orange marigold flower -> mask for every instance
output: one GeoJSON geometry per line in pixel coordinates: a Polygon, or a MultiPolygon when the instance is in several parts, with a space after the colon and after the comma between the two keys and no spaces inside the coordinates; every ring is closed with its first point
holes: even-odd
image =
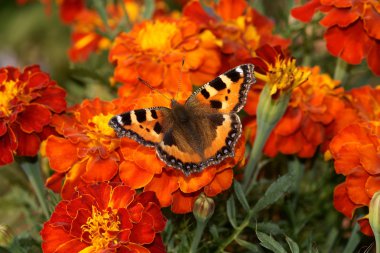
{"type": "Polygon", "coordinates": [[[49,126],[53,115],[63,112],[66,108],[65,91],[61,88],[57,86],[55,81],[51,80],[48,74],[40,70],[39,66],[36,65],[27,67],[22,71],[13,67],[8,67],[0,68],[0,165],[4,165],[12,162],[15,154],[21,156],[35,156],[38,152],[41,140],[46,138],[47,133],[51,131],[49,126]]]}
{"type": "Polygon", "coordinates": [[[252,52],[264,44],[279,45],[286,47],[290,44],[288,40],[272,34],[274,26],[274,22],[259,13],[255,10],[250,8],[245,0],[222,0],[217,3],[211,2],[207,11],[203,9],[199,0],[193,0],[186,5],[183,11],[184,15],[197,22],[205,29],[210,30],[215,37],[225,59],[223,61],[223,71],[244,63],[249,62],[252,57],[252,52]]]}
{"type": "Polygon", "coordinates": [[[139,19],[142,7],[137,0],[124,0],[114,4],[108,4],[106,8],[108,28],[107,29],[98,12],[92,9],[84,8],[78,13],[73,21],[73,31],[71,36],[72,44],[71,48],[69,50],[69,56],[71,60],[75,62],[87,60],[91,53],[107,50],[111,47],[111,40],[100,33],[101,32],[106,33],[108,29],[113,31],[120,28],[121,23],[125,20],[127,14],[129,22],[134,23],[139,19]]]}
{"type": "MultiPolygon", "coordinates": [[[[348,110],[344,98],[344,91],[339,85],[339,81],[333,80],[328,74],[321,74],[319,67],[308,68],[304,67],[295,72],[294,77],[286,74],[286,79],[293,80],[300,85],[293,89],[287,109],[285,113],[273,130],[268,140],[264,149],[264,153],[272,158],[279,153],[288,154],[296,154],[300,157],[312,157],[315,153],[316,149],[321,145],[327,145],[327,143],[339,129],[347,125],[350,120],[357,118],[355,110],[348,110]],[[345,125],[341,122],[342,125],[338,125],[343,110],[347,119],[345,125]],[[309,78],[305,82],[305,76],[309,78]]],[[[256,76],[259,81],[265,79],[269,82],[276,82],[284,79],[284,77],[278,79],[274,71],[275,67],[268,68],[269,58],[283,58],[287,56],[280,54],[276,54],[267,49],[264,53],[259,49],[257,53],[262,59],[255,60],[256,68],[256,76]],[[261,77],[264,73],[268,73],[262,79],[261,77]]],[[[256,115],[257,102],[259,94],[258,90],[251,93],[251,99],[247,101],[246,110],[250,115],[256,115]]],[[[254,140],[256,125],[256,119],[254,118],[246,125],[246,131],[252,131],[251,140],[254,140]]],[[[272,88],[271,91],[277,92],[282,88],[287,88],[283,85],[278,85],[278,88],[272,88]]],[[[280,66],[280,64],[274,64],[274,66],[280,66]]],[[[286,63],[290,63],[289,59],[286,63]]]]}
{"type": "MultiPolygon", "coordinates": [[[[53,117],[52,124],[61,136],[50,136],[46,141],[45,150],[50,166],[59,175],[54,175],[48,182],[48,186],[53,185],[65,177],[65,181],[62,187],[61,193],[64,198],[69,198],[73,193],[75,187],[88,183],[103,181],[110,181],[117,174],[120,161],[119,149],[120,145],[120,140],[116,139],[114,132],[108,125],[108,122],[111,117],[120,112],[114,103],[110,102],[104,102],[98,99],[92,100],[84,100],[81,104],[68,109],[68,114],[53,117]]],[[[55,186],[51,188],[57,189],[55,186]]]]}
{"type": "Polygon", "coordinates": [[[190,91],[192,88],[192,84],[199,85],[211,80],[216,75],[220,68],[220,57],[213,36],[206,32],[201,33],[199,28],[196,23],[185,18],[178,19],[160,18],[153,21],[146,21],[134,27],[131,32],[118,35],[110,51],[109,60],[116,65],[114,75],[115,80],[123,84],[124,93],[129,92],[129,95],[136,95],[149,92],[149,89],[139,83],[138,77],[142,78],[156,88],[160,88],[169,92],[176,92],[178,89],[179,78],[182,74],[181,87],[182,91],[190,91]],[[181,71],[182,59],[185,59],[184,67],[181,71]]]}
{"type": "Polygon", "coordinates": [[[163,231],[166,223],[166,218],[162,215],[158,201],[152,192],[146,192],[138,194],[127,186],[120,184],[116,184],[100,183],[102,184],[87,185],[78,189],[70,199],[61,201],[56,207],[50,219],[45,223],[41,232],[42,240],[42,248],[45,253],[54,252],[120,252],[161,253],[166,252],[159,233],[163,231]]]}
{"type": "MultiPolygon", "coordinates": [[[[363,206],[368,206],[374,193],[380,190],[380,121],[357,122],[348,126],[339,132],[332,140],[329,146],[334,163],[336,173],[342,174],[346,177],[345,181],[336,187],[334,193],[334,205],[337,210],[346,216],[352,219],[354,215],[355,210],[363,206]]],[[[365,216],[359,223],[362,229],[362,232],[368,235],[372,235],[368,222],[368,217],[365,216]]]]}
{"type": "MultiPolygon", "coordinates": [[[[151,148],[145,147],[128,138],[121,138],[121,151],[125,160],[120,164],[119,173],[121,181],[135,189],[144,187],[144,191],[154,191],[162,207],[171,206],[172,211],[176,213],[187,213],[192,211],[194,202],[199,194],[203,192],[210,197],[216,196],[223,191],[229,189],[233,180],[233,167],[243,159],[245,147],[243,136],[236,145],[235,153],[235,157],[226,159],[220,164],[211,166],[198,173],[193,174],[190,176],[185,176],[182,172],[166,166],[156,155],[155,149],[151,148]]],[[[124,103],[128,103],[133,105],[133,109],[157,106],[164,106],[169,107],[170,101],[162,98],[162,95],[152,94],[154,95],[140,97],[134,100],[126,99],[124,103]]],[[[180,93],[177,97],[179,102],[184,101],[190,93],[180,93]]]]}
{"type": "Polygon", "coordinates": [[[342,59],[351,64],[360,64],[364,58],[366,59],[369,67],[375,75],[380,75],[380,61],[378,56],[380,55],[380,27],[379,23],[380,7],[379,1],[373,0],[357,0],[353,1],[341,0],[311,0],[304,5],[293,9],[292,14],[294,17],[304,22],[309,22],[316,11],[320,11],[326,14],[324,18],[319,23],[327,28],[324,37],[326,41],[328,51],[333,55],[342,59]]]}

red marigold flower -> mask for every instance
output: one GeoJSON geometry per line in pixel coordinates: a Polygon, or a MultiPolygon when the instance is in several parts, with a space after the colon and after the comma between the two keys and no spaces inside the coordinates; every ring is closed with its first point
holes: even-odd
{"type": "Polygon", "coordinates": [[[203,28],[211,31],[215,39],[223,54],[223,71],[244,63],[249,62],[253,55],[252,54],[256,49],[265,44],[276,45],[280,45],[283,47],[287,47],[290,41],[272,34],[274,23],[268,18],[262,15],[255,10],[249,7],[245,0],[222,0],[215,4],[210,4],[209,8],[206,12],[202,7],[199,0],[193,0],[186,5],[183,11],[184,15],[200,24],[203,28]]]}
{"type": "Polygon", "coordinates": [[[53,252],[57,253],[62,252],[120,252],[161,253],[166,252],[159,233],[163,231],[166,223],[166,219],[162,214],[157,200],[152,192],[146,192],[139,194],[127,186],[120,184],[116,184],[100,183],[102,184],[87,185],[78,189],[70,199],[61,201],[56,207],[50,219],[45,223],[41,233],[43,242],[42,247],[45,253],[53,252]]]}
{"type": "Polygon", "coordinates": [[[333,55],[342,59],[351,64],[357,64],[361,63],[363,59],[366,59],[369,67],[375,75],[380,75],[380,62],[379,58],[380,50],[380,31],[378,17],[380,14],[380,5],[379,1],[373,0],[358,0],[354,1],[340,0],[311,0],[304,5],[293,9],[292,14],[294,17],[304,22],[309,22],[316,11],[320,11],[326,14],[324,18],[319,23],[327,28],[324,37],[326,41],[328,51],[333,55]]]}
{"type": "MultiPolygon", "coordinates": [[[[355,210],[363,206],[368,206],[371,199],[374,193],[380,190],[380,156],[379,152],[380,148],[380,126],[379,121],[370,121],[352,124],[348,126],[339,132],[333,139],[330,144],[330,150],[334,163],[336,173],[343,174],[346,178],[344,182],[335,188],[334,197],[334,207],[346,216],[352,219],[354,215],[355,210]]],[[[372,235],[372,231],[369,228],[368,221],[368,217],[364,217],[360,222],[362,232],[368,235],[372,235]]]]}
{"type": "Polygon", "coordinates": [[[65,180],[61,192],[63,198],[68,198],[72,196],[74,188],[87,183],[103,181],[110,181],[117,174],[120,161],[119,148],[120,144],[120,140],[116,139],[114,132],[108,125],[108,122],[111,117],[120,112],[114,103],[110,102],[104,102],[98,99],[92,100],[84,100],[81,104],[68,109],[68,114],[53,117],[52,124],[61,136],[51,136],[46,140],[45,153],[49,161],[50,167],[59,174],[48,180],[49,186],[64,178],[65,174],[65,180]]]}
{"type": "Polygon", "coordinates": [[[213,37],[207,32],[201,33],[200,29],[196,23],[185,18],[177,19],[179,20],[159,18],[153,21],[146,21],[134,27],[130,33],[122,33],[115,39],[114,44],[110,51],[109,60],[116,65],[114,75],[115,81],[121,82],[123,85],[122,89],[128,91],[130,95],[135,95],[150,92],[150,90],[139,83],[138,77],[142,78],[156,88],[160,88],[169,92],[177,92],[179,79],[182,74],[181,87],[182,91],[190,91],[192,88],[192,84],[199,85],[211,80],[216,75],[220,68],[220,57],[213,37]],[[185,59],[184,67],[181,69],[183,59],[185,59]]]}
{"type": "MultiPolygon", "coordinates": [[[[156,149],[145,147],[128,138],[121,138],[121,151],[125,160],[120,164],[119,173],[121,181],[135,189],[144,187],[144,191],[154,191],[162,207],[171,206],[172,211],[176,213],[186,213],[191,212],[195,200],[198,195],[203,192],[210,197],[216,196],[223,191],[229,189],[233,180],[233,167],[243,159],[245,147],[244,137],[240,139],[236,146],[235,157],[227,159],[220,164],[208,167],[201,172],[186,176],[180,171],[170,168],[166,168],[164,163],[157,157],[155,150],[156,149]]],[[[133,109],[157,106],[164,106],[169,107],[170,101],[162,99],[162,95],[152,94],[154,95],[141,97],[135,100],[125,99],[125,103],[133,105],[133,109]]],[[[177,97],[181,103],[186,97],[182,92],[177,97]]],[[[184,93],[188,95],[191,93],[184,93]]]]}
{"type": "Polygon", "coordinates": [[[39,149],[41,141],[46,138],[46,134],[49,130],[53,114],[62,113],[66,109],[65,92],[62,88],[57,86],[55,81],[51,80],[48,74],[40,70],[39,66],[35,65],[27,67],[22,71],[13,67],[8,67],[0,68],[0,161],[0,165],[4,165],[12,162],[15,155],[24,156],[35,156],[39,149]]]}

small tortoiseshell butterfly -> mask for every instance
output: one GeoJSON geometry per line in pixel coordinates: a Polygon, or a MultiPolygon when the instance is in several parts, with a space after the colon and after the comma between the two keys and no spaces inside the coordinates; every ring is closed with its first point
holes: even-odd
{"type": "Polygon", "coordinates": [[[108,124],[114,129],[119,137],[128,137],[145,146],[154,147],[159,158],[169,166],[180,170],[186,175],[200,171],[213,164],[218,164],[226,158],[234,156],[234,149],[242,131],[242,127],[238,113],[245,105],[249,88],[255,81],[253,64],[244,64],[228,71],[199,88],[182,105],[172,98],[171,103],[171,108],[161,107],[155,107],[130,111],[113,117],[108,124]]]}

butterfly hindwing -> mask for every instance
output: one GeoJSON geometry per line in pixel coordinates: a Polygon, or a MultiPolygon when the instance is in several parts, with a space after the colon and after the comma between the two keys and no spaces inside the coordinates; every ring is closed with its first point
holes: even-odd
{"type": "Polygon", "coordinates": [[[241,134],[241,125],[239,117],[234,113],[229,114],[213,114],[209,115],[210,124],[205,124],[205,123],[198,125],[205,131],[211,130],[214,134],[214,137],[208,140],[203,140],[208,145],[200,152],[196,149],[194,149],[190,146],[183,146],[180,139],[176,138],[174,133],[167,132],[166,135],[171,134],[173,135],[170,137],[165,137],[163,138],[174,139],[170,143],[163,141],[157,145],[156,150],[160,159],[170,166],[181,170],[186,175],[203,170],[204,168],[214,164],[218,164],[227,157],[234,156],[234,151],[235,145],[241,134]]]}
{"type": "Polygon", "coordinates": [[[243,64],[228,71],[202,86],[192,94],[186,102],[187,103],[194,103],[194,100],[202,104],[217,110],[222,113],[237,112],[246,104],[247,94],[252,84],[255,80],[253,72],[254,70],[254,65],[250,64],[243,64]]]}
{"type": "Polygon", "coordinates": [[[149,146],[150,147],[155,146],[162,141],[164,135],[163,132],[163,123],[166,117],[170,111],[170,109],[165,107],[152,107],[154,108],[140,109],[134,110],[115,116],[110,120],[109,124],[116,132],[119,137],[128,137],[132,139],[145,146],[149,146]]]}

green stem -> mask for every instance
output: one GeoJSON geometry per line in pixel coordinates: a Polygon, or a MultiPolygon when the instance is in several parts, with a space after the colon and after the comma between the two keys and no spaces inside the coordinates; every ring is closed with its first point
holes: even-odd
{"type": "Polygon", "coordinates": [[[239,226],[235,228],[234,232],[225,240],[223,242],[219,247],[217,251],[218,252],[224,252],[224,249],[232,242],[237,239],[241,232],[248,226],[250,221],[254,214],[253,210],[251,209],[245,218],[239,226]]]}
{"type": "Polygon", "coordinates": [[[49,219],[50,215],[49,216],[48,206],[46,202],[46,199],[43,181],[41,172],[38,166],[31,166],[31,164],[27,162],[21,162],[20,165],[23,170],[27,176],[30,183],[31,183],[32,187],[34,190],[46,219],[49,219]]]}
{"type": "Polygon", "coordinates": [[[262,150],[271,132],[275,125],[270,125],[263,122],[258,122],[257,128],[257,132],[253,147],[251,150],[248,162],[246,168],[244,172],[244,184],[243,186],[246,193],[248,193],[252,188],[256,181],[257,177],[259,173],[259,168],[257,165],[261,158],[262,154],[262,150]]]}
{"type": "Polygon", "coordinates": [[[344,77],[345,78],[347,67],[347,63],[343,60],[341,58],[337,58],[337,62],[335,68],[334,75],[334,79],[337,80],[343,81],[344,77]]]}
{"type": "Polygon", "coordinates": [[[189,253],[194,253],[198,252],[197,249],[201,238],[203,234],[205,228],[209,219],[207,219],[203,221],[199,219],[197,219],[197,223],[196,228],[194,232],[194,234],[193,241],[192,241],[189,253]]]}
{"type": "MultiPolygon", "coordinates": [[[[360,242],[360,237],[357,232],[358,232],[359,228],[359,226],[357,222],[355,222],[355,225],[351,233],[351,235],[347,244],[346,245],[345,249],[344,249],[343,253],[350,253],[355,252],[355,250],[357,246],[360,242]]],[[[377,250],[376,253],[379,253],[377,250]]]]}

